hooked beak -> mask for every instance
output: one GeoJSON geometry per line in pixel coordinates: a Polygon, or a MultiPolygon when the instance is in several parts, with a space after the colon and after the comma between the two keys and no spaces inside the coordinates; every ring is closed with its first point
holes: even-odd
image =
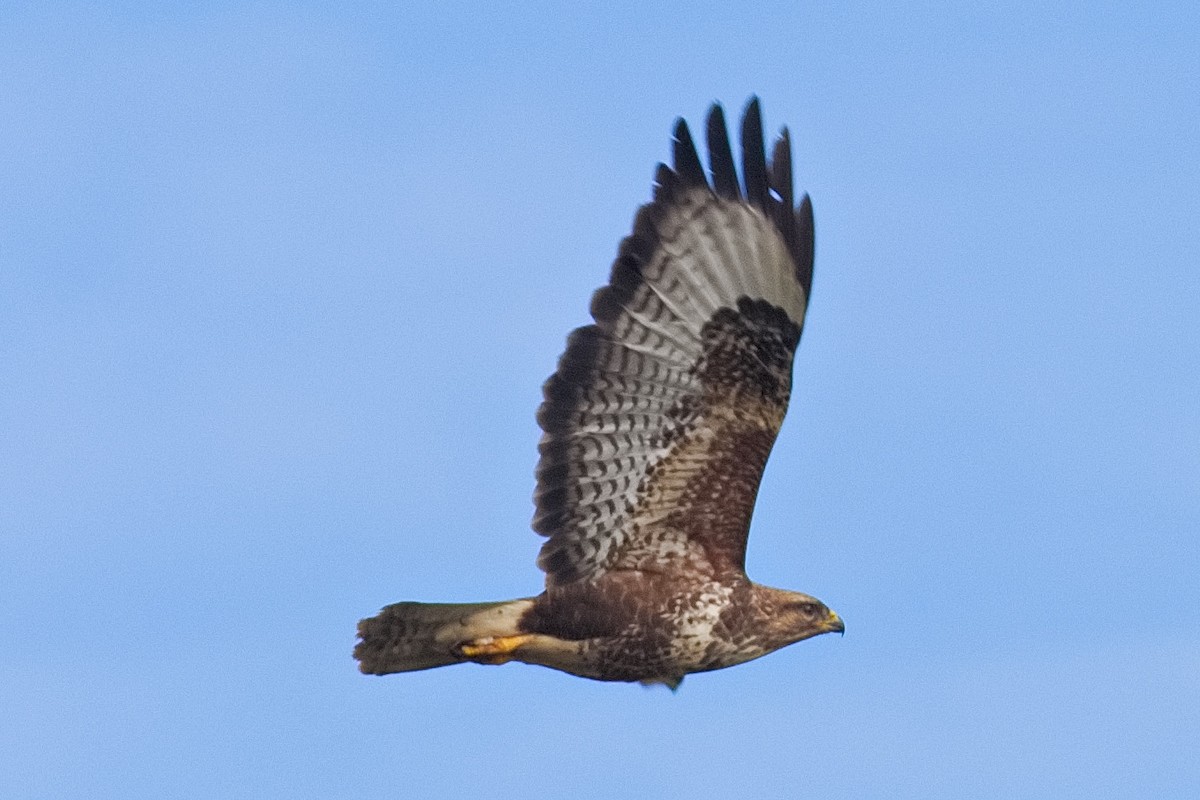
{"type": "Polygon", "coordinates": [[[840,617],[834,611],[829,610],[827,619],[824,624],[824,632],[837,632],[844,635],[845,627],[844,623],[840,617]]]}

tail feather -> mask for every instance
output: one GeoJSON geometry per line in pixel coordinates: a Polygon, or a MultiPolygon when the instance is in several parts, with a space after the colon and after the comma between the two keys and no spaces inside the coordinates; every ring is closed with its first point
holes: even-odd
{"type": "Polygon", "coordinates": [[[532,599],[480,603],[433,603],[403,602],[387,606],[375,617],[361,620],[358,626],[359,641],[354,651],[361,673],[377,675],[428,669],[466,661],[459,651],[459,644],[483,637],[509,636],[518,633],[518,620],[532,604],[532,599]]]}

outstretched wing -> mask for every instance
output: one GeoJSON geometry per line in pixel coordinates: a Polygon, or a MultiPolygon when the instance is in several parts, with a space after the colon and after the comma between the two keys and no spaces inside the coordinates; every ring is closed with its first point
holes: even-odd
{"type": "Polygon", "coordinates": [[[744,193],[739,184],[722,109],[714,104],[707,122],[712,184],[707,179],[686,124],[678,120],[674,138],[674,168],[659,164],[653,201],[639,209],[632,234],[623,241],[608,285],[595,293],[590,309],[596,323],[573,331],[555,374],[546,382],[538,420],[544,432],[539,451],[534,529],[549,537],[538,559],[551,586],[591,578],[616,568],[667,572],[684,568],[715,574],[742,571],[750,519],[762,472],[788,406],[794,352],[799,340],[811,285],[813,249],[812,209],[807,194],[793,210],[790,141],[784,128],[767,163],[757,98],[746,108],[742,128],[744,193]]]}

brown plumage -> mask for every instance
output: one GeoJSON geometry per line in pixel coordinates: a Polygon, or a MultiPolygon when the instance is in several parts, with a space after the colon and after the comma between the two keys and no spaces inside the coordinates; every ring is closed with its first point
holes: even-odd
{"type": "Polygon", "coordinates": [[[364,673],[385,674],[469,661],[495,664],[515,659],[601,680],[679,683],[685,674],[739,664],[805,638],[844,628],[839,617],[812,596],[754,584],[743,572],[747,537],[760,479],[788,406],[793,362],[811,289],[813,250],[812,208],[807,195],[793,208],[790,142],[785,128],[766,159],[758,101],[752,98],[742,123],[743,183],[739,184],[722,110],[714,104],[707,125],[711,184],[684,121],[675,126],[673,169],[659,164],[653,201],[639,209],[632,234],[622,242],[608,285],[597,291],[590,305],[595,323],[572,332],[555,374],[547,381],[537,419],[542,428],[533,528],[548,537],[537,560],[547,575],[545,591],[535,598],[484,604],[397,603],[361,623],[355,655],[364,673]]]}

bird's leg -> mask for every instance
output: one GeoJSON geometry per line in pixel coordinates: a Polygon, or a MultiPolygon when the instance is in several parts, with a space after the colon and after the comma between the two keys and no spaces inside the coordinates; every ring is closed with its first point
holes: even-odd
{"type": "Polygon", "coordinates": [[[483,664],[496,665],[505,663],[511,660],[515,651],[533,637],[528,634],[494,637],[483,637],[461,643],[458,647],[459,654],[472,661],[483,664]]]}

